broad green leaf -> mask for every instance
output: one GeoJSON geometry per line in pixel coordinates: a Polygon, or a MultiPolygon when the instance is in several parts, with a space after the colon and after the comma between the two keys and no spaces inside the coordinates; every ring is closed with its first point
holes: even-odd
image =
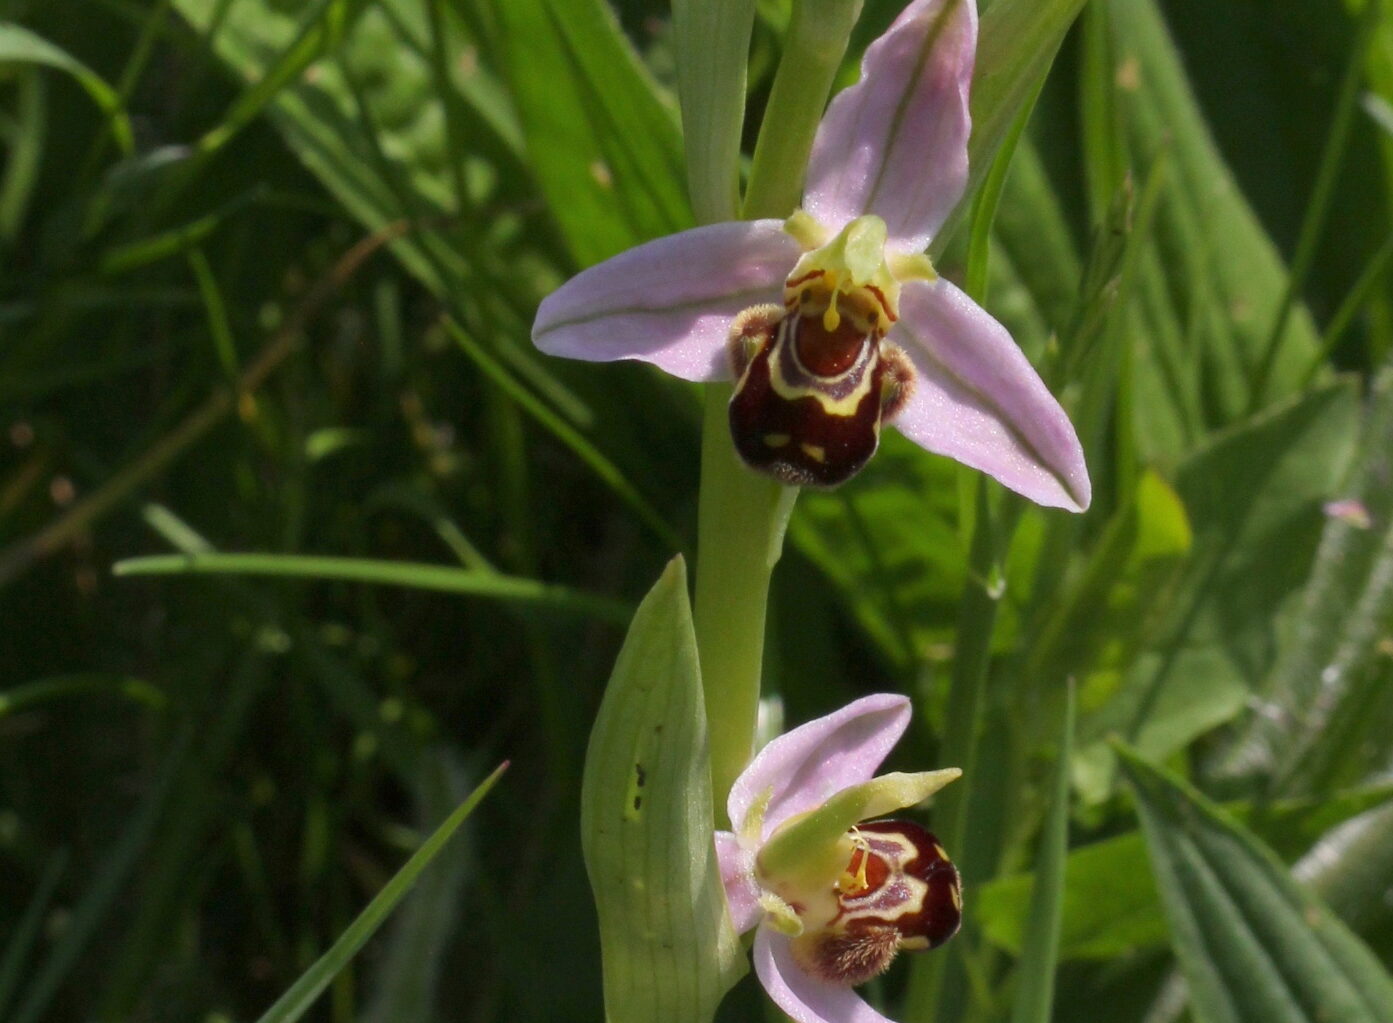
{"type": "Polygon", "coordinates": [[[1294,881],[1274,854],[1195,789],[1119,746],[1122,768],[1134,791],[1152,865],[1171,930],[1172,943],[1190,989],[1191,1007],[1200,1023],[1238,1023],[1260,1020],[1276,1023],[1383,1023],[1393,1002],[1393,979],[1368,949],[1321,901],[1294,881]]]}
{"type": "MultiPolygon", "coordinates": [[[[1388,692],[1385,644],[1389,622],[1393,620],[1393,486],[1393,369],[1385,369],[1378,379],[1370,401],[1353,472],[1330,496],[1339,500],[1330,506],[1312,571],[1277,663],[1262,687],[1263,711],[1253,714],[1223,765],[1225,774],[1275,774],[1274,790],[1287,795],[1323,790],[1333,782],[1351,783],[1377,764],[1358,750],[1372,728],[1387,727],[1389,706],[1379,694],[1388,692]]],[[[1379,751],[1373,758],[1381,762],[1386,755],[1379,751]]]]}
{"type": "Polygon", "coordinates": [[[645,240],[690,226],[692,218],[684,193],[685,176],[676,115],[669,98],[661,94],[621,32],[609,7],[600,0],[499,0],[495,4],[501,60],[526,139],[531,168],[577,264],[585,267],[645,240]]]}
{"type": "Polygon", "coordinates": [[[1055,607],[1034,646],[1026,675],[1047,681],[1074,676],[1081,678],[1080,705],[1085,714],[1100,707],[1114,692],[1142,642],[1153,634],[1157,625],[1153,608],[1162,607],[1192,546],[1192,529],[1181,500],[1172,488],[1154,472],[1142,474],[1135,492],[1110,520],[1076,584],[1055,601],[1055,607]]]}
{"type": "Polygon", "coordinates": [[[1070,793],[1070,767],[1075,715],[1074,689],[1071,683],[1066,689],[1065,705],[1051,795],[1051,805],[1041,836],[1026,932],[1023,941],[1010,1023],[1048,1023],[1052,1016],[1055,974],[1060,951],[1060,932],[1066,878],[1070,793]]]}
{"type": "Polygon", "coordinates": [[[44,66],[63,71],[72,76],[110,120],[114,136],[124,152],[130,153],[134,146],[131,126],[118,93],[97,73],[62,49],[21,25],[6,22],[0,24],[0,64],[24,64],[44,66]]]}
{"type": "Polygon", "coordinates": [[[292,1023],[304,1014],[334,978],[380,927],[403,897],[407,895],[459,828],[496,783],[508,766],[505,761],[476,787],[470,795],[448,816],[344,931],[334,943],[259,1019],[259,1023],[292,1023]]]}
{"type": "Polygon", "coordinates": [[[1115,697],[1084,719],[1081,730],[1091,743],[1081,751],[1078,780],[1096,800],[1106,795],[1112,776],[1112,755],[1099,739],[1116,731],[1154,759],[1163,759],[1199,735],[1237,716],[1272,663],[1283,623],[1279,616],[1289,609],[1312,559],[1324,519],[1322,504],[1336,495],[1352,458],[1358,428],[1359,398],[1348,380],[1316,390],[1218,436],[1185,461],[1176,476],[1175,489],[1187,513],[1194,538],[1191,557],[1169,600],[1154,612],[1162,616],[1154,644],[1131,662],[1115,697]]]}
{"type": "MultiPolygon", "coordinates": [[[[1112,961],[1166,943],[1167,933],[1156,890],[1147,867],[1145,845],[1141,832],[1129,832],[1070,851],[1065,867],[1060,959],[1112,961]]],[[[1260,831],[1283,857],[1295,860],[1346,821],[1388,802],[1393,795],[1393,785],[1386,784],[1340,793],[1320,801],[1302,800],[1281,801],[1265,806],[1259,815],[1250,804],[1232,804],[1224,809],[1260,831]]],[[[985,883],[973,897],[976,915],[987,941],[1020,957],[1031,910],[1033,874],[1013,874],[985,883]]]]}
{"type": "Polygon", "coordinates": [[[602,701],[587,754],[581,797],[582,847],[598,910],[607,1019],[612,1023],[707,1023],[724,993],[744,972],[743,954],[731,925],[714,850],[706,724],[684,563],[676,558],[637,610],[602,701]]]}
{"type": "Polygon", "coordinates": [[[893,432],[886,432],[880,450],[853,486],[827,493],[807,492],[801,497],[790,523],[789,538],[827,575],[860,624],[887,655],[906,664],[914,663],[951,640],[950,624],[966,570],[966,555],[955,525],[957,501],[953,464],[946,460],[928,457],[893,432]]]}
{"type": "Polygon", "coordinates": [[[196,554],[158,555],[127,559],[112,566],[115,576],[162,574],[234,574],[309,579],[331,579],[417,588],[534,604],[622,623],[628,616],[628,607],[620,602],[557,585],[493,572],[427,564],[327,556],[200,553],[196,554]]]}
{"type": "MultiPolygon", "coordinates": [[[[1133,832],[1075,849],[1068,855],[1063,882],[1062,924],[1059,954],[1061,960],[1087,959],[1112,960],[1164,942],[1167,934],[1154,887],[1146,871],[1144,844],[1139,833],[1133,832]]],[[[1015,874],[984,884],[974,899],[977,917],[988,941],[1018,956],[1022,954],[1033,889],[1033,874],[1015,874]]]]}

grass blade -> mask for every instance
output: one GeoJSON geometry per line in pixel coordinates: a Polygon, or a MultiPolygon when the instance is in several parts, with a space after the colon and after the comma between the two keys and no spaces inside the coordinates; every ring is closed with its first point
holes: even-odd
{"type": "Polygon", "coordinates": [[[1056,965],[1058,959],[1067,853],[1070,793],[1070,773],[1075,712],[1074,686],[1071,682],[1067,687],[1050,810],[1042,833],[1014,1005],[1011,1017],[1012,1023],[1049,1023],[1052,1011],[1056,965]]]}
{"type": "Polygon", "coordinates": [[[506,761],[496,768],[432,834],[344,931],[337,941],[260,1018],[259,1023],[289,1023],[300,1018],[338,973],[372,936],[399,902],[412,888],[422,873],[496,783],[508,766],[506,761]]]}
{"type": "Polygon", "coordinates": [[[595,617],[620,624],[626,622],[631,610],[625,603],[554,584],[491,572],[437,565],[330,556],[287,555],[230,553],[159,555],[126,559],[113,566],[115,576],[186,574],[232,574],[326,580],[331,579],[424,589],[522,602],[595,617]]]}

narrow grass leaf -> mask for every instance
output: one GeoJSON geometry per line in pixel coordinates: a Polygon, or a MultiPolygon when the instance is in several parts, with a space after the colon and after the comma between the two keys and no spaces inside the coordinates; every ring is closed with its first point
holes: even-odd
{"type": "Polygon", "coordinates": [[[65,847],[50,857],[38,883],[34,888],[22,917],[17,922],[6,940],[3,955],[0,959],[0,1018],[4,1018],[17,990],[24,966],[34,951],[39,939],[44,915],[48,910],[59,880],[66,868],[69,856],[65,847]]]}
{"type": "Polygon", "coordinates": [[[129,119],[123,108],[119,94],[105,80],[89,67],[49,41],[20,25],[0,22],[0,64],[24,64],[50,67],[67,73],[72,76],[110,120],[112,131],[123,152],[129,154],[134,149],[133,134],[129,119]]]}
{"type": "Polygon", "coordinates": [[[259,1023],[289,1023],[298,1020],[382,924],[405,895],[411,891],[423,872],[441,852],[454,834],[493,787],[509,765],[505,760],[450,814],[344,931],[331,947],[259,1018],[259,1023]]]}
{"type": "Polygon", "coordinates": [[[118,576],[185,574],[227,574],[327,580],[331,579],[416,588],[528,603],[618,623],[626,622],[630,609],[624,603],[563,586],[491,572],[428,564],[328,556],[212,553],[202,554],[159,555],[126,559],[113,566],[113,573],[118,576]]]}
{"type": "Polygon", "coordinates": [[[1056,966],[1059,959],[1060,936],[1067,857],[1070,792],[1070,771],[1075,712],[1074,686],[1071,681],[1067,686],[1049,812],[1041,835],[1029,915],[1017,973],[1018,979],[1010,1023],[1049,1023],[1052,1013],[1056,966]]]}
{"type": "MultiPolygon", "coordinates": [[[[437,993],[447,969],[451,937],[463,929],[463,898],[476,852],[467,833],[440,853],[433,868],[420,878],[414,891],[404,899],[395,920],[384,935],[383,952],[376,960],[369,986],[371,994],[364,1009],[357,1017],[360,1023],[394,1023],[433,1020],[437,993]]],[[[465,797],[469,771],[458,753],[443,744],[423,753],[415,780],[415,814],[423,827],[442,818],[465,797]]]]}
{"type": "MultiPolygon", "coordinates": [[[[996,151],[1005,142],[1020,111],[1031,103],[1053,62],[1065,34],[1084,5],[1085,0],[996,0],[982,15],[971,96],[972,133],[969,143],[969,178],[966,194],[972,196],[991,169],[996,151]]],[[[966,204],[961,203],[934,241],[931,251],[939,252],[959,219],[967,213],[966,204]]]]}
{"type": "Polygon", "coordinates": [[[533,173],[578,265],[588,266],[644,240],[690,226],[693,218],[685,196],[682,153],[674,106],[658,88],[632,50],[609,7],[600,0],[505,0],[495,4],[501,60],[524,130],[533,173]]]}
{"type": "Polygon", "coordinates": [[[48,1018],[52,1002],[86,950],[146,852],[157,823],[165,809],[170,789],[186,764],[191,745],[192,732],[186,729],[176,738],[142,800],[109,853],[103,858],[73,907],[66,928],[51,947],[43,963],[31,975],[23,997],[9,1023],[33,1023],[48,1018]]]}
{"type": "Polygon", "coordinates": [[[47,703],[52,700],[106,694],[119,696],[154,710],[162,709],[165,704],[165,696],[161,691],[142,679],[93,672],[56,676],[14,686],[0,693],[0,717],[47,703]]]}
{"type": "Polygon", "coordinates": [[[709,762],[702,692],[684,562],[675,558],[638,609],[606,690],[587,752],[581,799],[582,848],[599,915],[606,1011],[609,1023],[707,1023],[724,993],[744,972],[743,955],[731,925],[714,850],[709,762]]]}
{"type": "Polygon", "coordinates": [[[1190,988],[1192,1009],[1200,1023],[1240,1023],[1258,1019],[1275,1023],[1384,1023],[1393,1000],[1393,979],[1366,946],[1313,895],[1295,882],[1277,856],[1196,790],[1119,744],[1117,754],[1133,791],[1177,957],[1190,988]]]}
{"type": "Polygon", "coordinates": [[[674,0],[672,14],[689,191],[697,219],[703,223],[735,219],[739,203],[738,171],[745,106],[747,68],[755,0],[674,0]]]}

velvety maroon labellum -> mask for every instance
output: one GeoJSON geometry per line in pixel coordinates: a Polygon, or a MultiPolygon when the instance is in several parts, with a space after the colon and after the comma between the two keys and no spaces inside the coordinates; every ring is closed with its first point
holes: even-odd
{"type": "Polygon", "coordinates": [[[771,308],[752,311],[738,322],[732,336],[732,358],[738,381],[728,410],[735,449],[747,464],[790,485],[833,487],[847,480],[865,465],[877,448],[882,420],[891,411],[886,402],[907,386],[910,370],[898,350],[857,327],[852,317],[844,317],[832,331],[826,328],[821,317],[771,308]]]}
{"type": "Polygon", "coordinates": [[[864,823],[852,830],[854,849],[842,877],[837,882],[838,913],[825,927],[794,939],[793,953],[807,971],[829,982],[846,986],[857,985],[883,972],[901,950],[921,951],[937,947],[956,934],[961,922],[962,902],[959,874],[934,836],[915,823],[894,820],[864,823]]]}
{"type": "Polygon", "coordinates": [[[917,851],[912,858],[901,860],[898,866],[905,874],[925,882],[927,889],[914,911],[897,915],[894,922],[901,935],[901,948],[936,948],[953,936],[960,927],[962,915],[961,876],[933,834],[913,822],[905,821],[879,821],[860,824],[857,830],[870,844],[871,858],[876,859],[877,836],[892,837],[908,843],[917,851]]]}

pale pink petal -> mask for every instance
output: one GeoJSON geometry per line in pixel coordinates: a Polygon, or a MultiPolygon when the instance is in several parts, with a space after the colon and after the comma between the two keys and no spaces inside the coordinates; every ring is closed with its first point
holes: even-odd
{"type": "Polygon", "coordinates": [[[968,98],[975,57],[977,18],[975,0],[915,0],[864,54],[861,81],[835,96],[818,130],[810,161],[803,206],[813,217],[835,230],[861,214],[874,213],[886,222],[892,251],[922,251],[961,197],[967,181],[967,144],[971,126],[968,98]]]}
{"type": "Polygon", "coordinates": [[[728,814],[738,833],[750,809],[768,796],[760,837],[763,842],[777,825],[791,816],[815,808],[843,789],[869,780],[905,730],[911,718],[909,699],[898,694],[880,694],[864,697],[831,714],[818,718],[772,740],[761,750],[734,783],[728,801],[728,814]]]}
{"type": "Polygon", "coordinates": [[[579,274],[541,302],[533,328],[533,342],[548,354],[590,361],[641,359],[686,380],[711,380],[730,376],[724,352],[727,334],[734,316],[750,306],[780,300],[783,280],[801,254],[798,243],[782,229],[782,220],[764,220],[706,225],[639,245],[579,274]]]}
{"type": "Polygon", "coordinates": [[[869,1005],[851,988],[829,984],[803,971],[793,957],[789,938],[763,926],[756,934],[753,951],[756,973],[769,996],[795,1023],[893,1023],[869,1005]]]}
{"type": "Polygon", "coordinates": [[[933,282],[915,281],[903,286],[899,321],[890,338],[902,344],[918,371],[911,398],[892,424],[917,444],[978,469],[1039,504],[1081,511],[1091,502],[1091,487],[1080,443],[1068,417],[1003,326],[954,285],[942,278],[933,282]]]}
{"type": "Polygon", "coordinates": [[[737,934],[742,934],[756,925],[763,916],[758,903],[759,889],[753,877],[754,859],[753,853],[743,848],[734,834],[726,831],[716,831],[715,836],[715,846],[719,865],[734,928],[737,934]]]}

